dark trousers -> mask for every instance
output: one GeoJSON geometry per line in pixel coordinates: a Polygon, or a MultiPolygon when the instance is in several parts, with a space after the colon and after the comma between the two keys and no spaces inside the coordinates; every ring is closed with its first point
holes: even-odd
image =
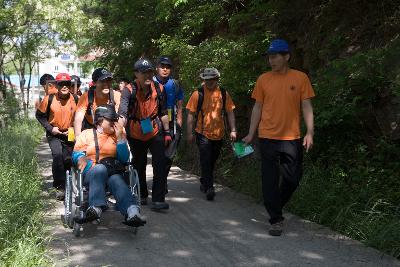
{"type": "Polygon", "coordinates": [[[214,173],[215,165],[220,153],[222,145],[222,140],[211,140],[207,138],[203,135],[196,133],[196,142],[198,146],[200,156],[201,174],[200,182],[204,186],[206,190],[214,186],[214,173]]]}
{"type": "MultiPolygon", "coordinates": [[[[176,128],[176,133],[174,136],[173,132],[174,126],[173,122],[170,122],[170,130],[172,135],[173,141],[177,143],[172,147],[174,147],[175,155],[178,148],[182,134],[182,130],[177,123],[176,128]]],[[[165,164],[166,168],[166,172],[167,178],[173,163],[173,158],[166,156],[165,159],[166,163],[165,164]]],[[[172,145],[171,143],[170,147],[172,145]]]]}
{"type": "Polygon", "coordinates": [[[52,154],[53,161],[52,164],[53,187],[59,189],[65,189],[66,171],[70,169],[72,165],[72,154],[74,142],[68,142],[67,137],[63,136],[56,136],[47,134],[47,138],[52,154]]]}
{"type": "Polygon", "coordinates": [[[143,141],[135,139],[129,139],[129,144],[131,148],[133,155],[133,163],[138,173],[139,177],[141,196],[143,198],[148,197],[149,193],[147,188],[146,177],[147,153],[149,149],[152,155],[153,178],[152,195],[152,202],[164,202],[165,200],[166,177],[165,166],[165,149],[164,140],[163,136],[160,134],[147,141],[143,141]]]}
{"type": "Polygon", "coordinates": [[[284,219],[282,215],[282,210],[298,186],[302,175],[303,148],[300,139],[287,141],[285,140],[275,140],[263,138],[260,138],[260,143],[262,167],[262,188],[265,207],[270,216],[269,222],[272,224],[282,221],[284,219]]]}

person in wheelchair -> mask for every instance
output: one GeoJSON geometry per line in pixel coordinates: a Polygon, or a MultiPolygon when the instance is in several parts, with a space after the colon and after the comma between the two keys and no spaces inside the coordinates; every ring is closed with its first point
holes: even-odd
{"type": "Polygon", "coordinates": [[[113,105],[102,105],[96,108],[94,118],[95,128],[85,130],[77,137],[72,156],[73,162],[82,173],[85,185],[89,186],[89,206],[85,213],[86,221],[92,221],[100,218],[103,209],[107,208],[106,195],[106,186],[116,199],[116,207],[125,218],[125,224],[136,227],[143,226],[145,222],[141,217],[137,200],[132,194],[122,175],[125,171],[125,164],[129,159],[129,152],[126,137],[124,132],[122,126],[117,123],[118,116],[113,105]]]}

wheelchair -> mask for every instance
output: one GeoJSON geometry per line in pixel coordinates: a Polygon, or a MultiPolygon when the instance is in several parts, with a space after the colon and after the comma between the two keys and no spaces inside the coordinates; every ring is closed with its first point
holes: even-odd
{"type": "MultiPolygon", "coordinates": [[[[83,184],[83,176],[81,172],[73,166],[68,172],[67,170],[66,175],[65,197],[64,206],[64,216],[63,221],[65,225],[72,229],[73,233],[76,237],[79,237],[83,229],[83,224],[87,222],[85,216],[85,212],[88,207],[88,190],[83,184]]],[[[125,179],[129,187],[132,194],[137,200],[139,208],[140,210],[140,190],[139,177],[137,172],[132,163],[129,163],[123,177],[128,179],[125,179]]],[[[134,227],[134,234],[136,234],[138,227],[134,227]]]]}

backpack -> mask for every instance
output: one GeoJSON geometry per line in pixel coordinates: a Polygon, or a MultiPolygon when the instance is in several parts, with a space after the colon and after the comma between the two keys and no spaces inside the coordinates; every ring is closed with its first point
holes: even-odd
{"type": "MultiPolygon", "coordinates": [[[[54,98],[55,94],[50,94],[49,96],[47,108],[46,110],[47,120],[48,122],[50,115],[51,105],[54,98]]],[[[78,96],[73,94],[74,100],[77,105],[79,98],[78,96]]]]}
{"type": "MultiPolygon", "coordinates": [[[[137,120],[139,119],[135,117],[136,113],[136,109],[137,99],[136,94],[137,96],[137,86],[135,81],[131,84],[132,86],[131,95],[130,95],[128,107],[128,119],[131,120],[137,120]]],[[[158,111],[156,116],[159,116],[161,113],[161,107],[160,103],[162,102],[162,94],[159,83],[153,80],[157,94],[157,97],[158,111]]]]}
{"type": "MultiPolygon", "coordinates": [[[[203,106],[204,96],[204,90],[203,86],[201,86],[197,89],[198,93],[198,97],[197,108],[195,117],[195,121],[194,128],[198,127],[197,126],[198,118],[200,113],[202,113],[202,104],[203,106]]],[[[224,88],[220,87],[220,89],[222,97],[223,105],[222,112],[222,116],[224,120],[224,124],[225,123],[226,97],[226,91],[224,88]]],[[[202,118],[203,118],[203,114],[202,114],[202,118]]],[[[203,123],[202,126],[203,128],[203,123]]]]}

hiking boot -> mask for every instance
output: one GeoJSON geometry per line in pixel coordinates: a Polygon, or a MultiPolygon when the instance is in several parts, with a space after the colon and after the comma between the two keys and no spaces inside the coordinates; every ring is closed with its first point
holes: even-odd
{"type": "Polygon", "coordinates": [[[272,236],[281,236],[281,235],[283,231],[283,221],[281,221],[276,223],[275,223],[270,226],[269,233],[272,236]]]}
{"type": "Polygon", "coordinates": [[[213,187],[209,188],[206,192],[206,199],[209,201],[213,201],[215,196],[215,191],[213,187]]]}
{"type": "Polygon", "coordinates": [[[141,198],[140,203],[142,205],[147,205],[147,197],[143,197],[145,198],[141,198]]]}
{"type": "Polygon", "coordinates": [[[206,189],[204,185],[202,184],[200,184],[200,190],[202,193],[206,193],[207,190],[206,189]]]}
{"type": "Polygon", "coordinates": [[[89,222],[100,219],[101,213],[102,213],[102,209],[98,207],[92,206],[90,206],[86,211],[85,213],[86,221],[89,222]]]}
{"type": "Polygon", "coordinates": [[[153,202],[151,208],[151,210],[156,211],[166,210],[169,209],[169,204],[165,202],[153,202]]]}
{"type": "Polygon", "coordinates": [[[57,189],[56,192],[56,199],[59,201],[64,201],[65,197],[65,189],[57,189]]]}

